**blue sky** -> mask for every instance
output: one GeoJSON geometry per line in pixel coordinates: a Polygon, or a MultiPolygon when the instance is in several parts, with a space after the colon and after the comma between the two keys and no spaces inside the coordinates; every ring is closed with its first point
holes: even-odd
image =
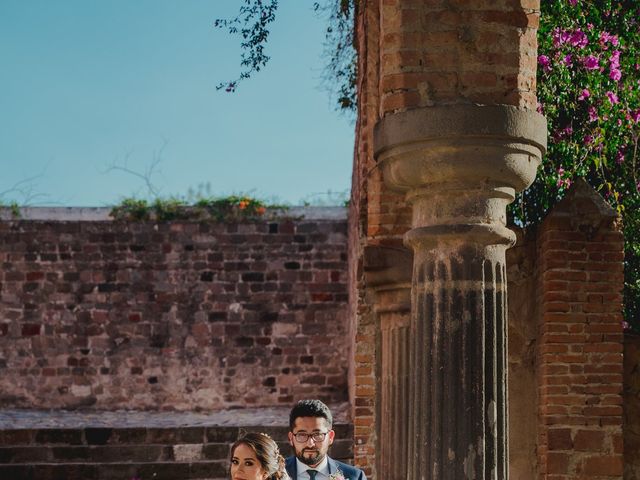
{"type": "Polygon", "coordinates": [[[234,95],[215,90],[217,83],[235,78],[240,70],[239,40],[212,26],[215,18],[235,16],[241,0],[0,0],[0,192],[6,192],[0,202],[17,201],[37,205],[107,206],[131,195],[149,196],[143,180],[121,170],[125,167],[142,174],[158,161],[150,179],[162,196],[181,195],[208,184],[211,195],[250,193],[258,197],[295,204],[330,191],[344,191],[349,189],[353,148],[353,120],[336,111],[328,94],[321,86],[324,21],[312,12],[312,0],[282,0],[267,48],[272,58],[266,69],[241,84],[234,95]]]}

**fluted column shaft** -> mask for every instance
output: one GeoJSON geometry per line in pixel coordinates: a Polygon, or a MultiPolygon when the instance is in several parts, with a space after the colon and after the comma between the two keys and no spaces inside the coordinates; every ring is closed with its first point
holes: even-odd
{"type": "Polygon", "coordinates": [[[378,324],[376,345],[377,409],[377,427],[376,472],[379,478],[387,480],[405,480],[408,466],[403,462],[398,462],[398,458],[406,458],[408,449],[409,399],[409,357],[410,345],[409,324],[411,308],[412,255],[410,251],[404,248],[381,246],[366,246],[364,257],[364,270],[367,287],[375,292],[374,308],[378,324]]]}
{"type": "Polygon", "coordinates": [[[465,105],[419,109],[385,117],[376,128],[377,159],[383,170],[385,182],[407,192],[407,200],[413,204],[413,226],[404,239],[414,252],[409,335],[409,422],[407,436],[407,478],[411,480],[505,480],[508,476],[507,420],[506,305],[505,251],[515,240],[514,234],[506,228],[506,205],[515,198],[515,193],[531,183],[545,147],[546,123],[541,115],[514,107],[465,105]]]}

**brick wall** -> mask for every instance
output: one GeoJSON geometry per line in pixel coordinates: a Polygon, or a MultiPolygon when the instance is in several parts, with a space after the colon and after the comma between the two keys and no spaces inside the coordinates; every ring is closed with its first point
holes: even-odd
{"type": "Polygon", "coordinates": [[[61,221],[0,221],[0,406],[45,408],[91,406],[103,409],[212,409],[236,406],[289,404],[301,397],[317,397],[332,403],[347,400],[347,370],[350,347],[347,335],[347,285],[346,218],[335,220],[283,220],[236,224],[190,223],[141,223],[61,221]]]}
{"type": "Polygon", "coordinates": [[[537,461],[536,454],[538,417],[535,400],[537,394],[535,357],[538,328],[538,304],[536,300],[536,244],[534,232],[516,229],[517,237],[517,244],[506,251],[508,290],[508,404],[510,413],[508,418],[509,448],[509,474],[511,479],[530,480],[537,478],[537,461]]]}
{"type": "Polygon", "coordinates": [[[363,264],[364,250],[367,245],[402,246],[402,235],[409,229],[411,209],[404,203],[404,195],[391,191],[384,185],[381,173],[373,158],[373,129],[380,117],[380,33],[380,0],[365,0],[358,3],[356,22],[356,38],[358,53],[358,113],[354,165],[352,181],[352,197],[350,219],[350,246],[349,250],[351,271],[350,296],[352,330],[355,347],[350,384],[353,407],[356,444],[355,463],[363,468],[369,478],[375,478],[375,454],[377,442],[378,408],[376,385],[378,379],[377,370],[380,360],[374,346],[379,332],[378,318],[376,314],[377,296],[365,282],[363,264]]]}
{"type": "Polygon", "coordinates": [[[624,480],[631,480],[640,478],[640,335],[628,333],[625,337],[624,348],[624,424],[623,428],[624,460],[624,480]]]}
{"type": "Polygon", "coordinates": [[[538,339],[538,446],[539,478],[573,480],[593,478],[621,479],[623,471],[622,401],[623,367],[622,297],[623,271],[623,239],[613,210],[582,180],[549,215],[539,229],[539,281],[538,300],[541,312],[538,339]]]}
{"type": "Polygon", "coordinates": [[[382,115],[412,108],[454,103],[505,104],[535,109],[536,51],[537,47],[536,32],[539,21],[539,0],[493,0],[450,1],[442,0],[419,1],[413,0],[383,0],[381,8],[382,41],[381,46],[381,107],[382,115]]]}

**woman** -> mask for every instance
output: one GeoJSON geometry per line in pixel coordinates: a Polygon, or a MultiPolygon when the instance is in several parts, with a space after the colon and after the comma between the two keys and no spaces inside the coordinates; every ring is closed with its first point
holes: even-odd
{"type": "Polygon", "coordinates": [[[261,433],[247,433],[237,440],[231,447],[231,461],[230,472],[231,480],[290,480],[286,472],[285,467],[284,459],[280,454],[279,449],[275,441],[271,439],[268,435],[261,433]]]}

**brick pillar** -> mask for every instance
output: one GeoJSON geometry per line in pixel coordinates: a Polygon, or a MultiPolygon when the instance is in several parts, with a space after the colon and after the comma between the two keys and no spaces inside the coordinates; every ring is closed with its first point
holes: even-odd
{"type": "Polygon", "coordinates": [[[376,471],[378,478],[389,480],[406,480],[407,462],[397,460],[406,458],[408,450],[409,399],[409,351],[410,347],[409,326],[411,299],[411,283],[412,261],[411,252],[406,249],[370,246],[365,249],[364,262],[365,279],[368,287],[375,291],[375,310],[378,320],[376,344],[377,357],[376,368],[377,383],[376,387],[377,407],[376,411],[377,425],[377,442],[376,471]]]}
{"type": "Polygon", "coordinates": [[[410,226],[410,211],[402,195],[389,189],[383,182],[381,173],[375,162],[373,154],[373,130],[380,117],[380,0],[362,0],[357,2],[356,31],[356,40],[358,52],[358,117],[356,127],[356,141],[350,205],[350,296],[352,330],[355,354],[351,371],[351,393],[355,431],[355,463],[364,470],[370,480],[386,478],[377,476],[376,464],[380,457],[376,452],[380,449],[379,435],[382,421],[380,399],[372,387],[380,379],[376,374],[382,360],[380,345],[376,340],[379,334],[380,315],[384,316],[386,296],[378,294],[378,287],[367,283],[363,266],[366,248],[382,246],[402,248],[402,236],[410,226]]]}
{"type": "Polygon", "coordinates": [[[552,480],[621,479],[623,472],[622,429],[623,338],[622,323],[623,243],[615,211],[582,179],[574,185],[563,201],[558,204],[543,222],[538,232],[539,270],[541,319],[538,340],[538,409],[539,413],[538,454],[540,478],[552,480]]]}

